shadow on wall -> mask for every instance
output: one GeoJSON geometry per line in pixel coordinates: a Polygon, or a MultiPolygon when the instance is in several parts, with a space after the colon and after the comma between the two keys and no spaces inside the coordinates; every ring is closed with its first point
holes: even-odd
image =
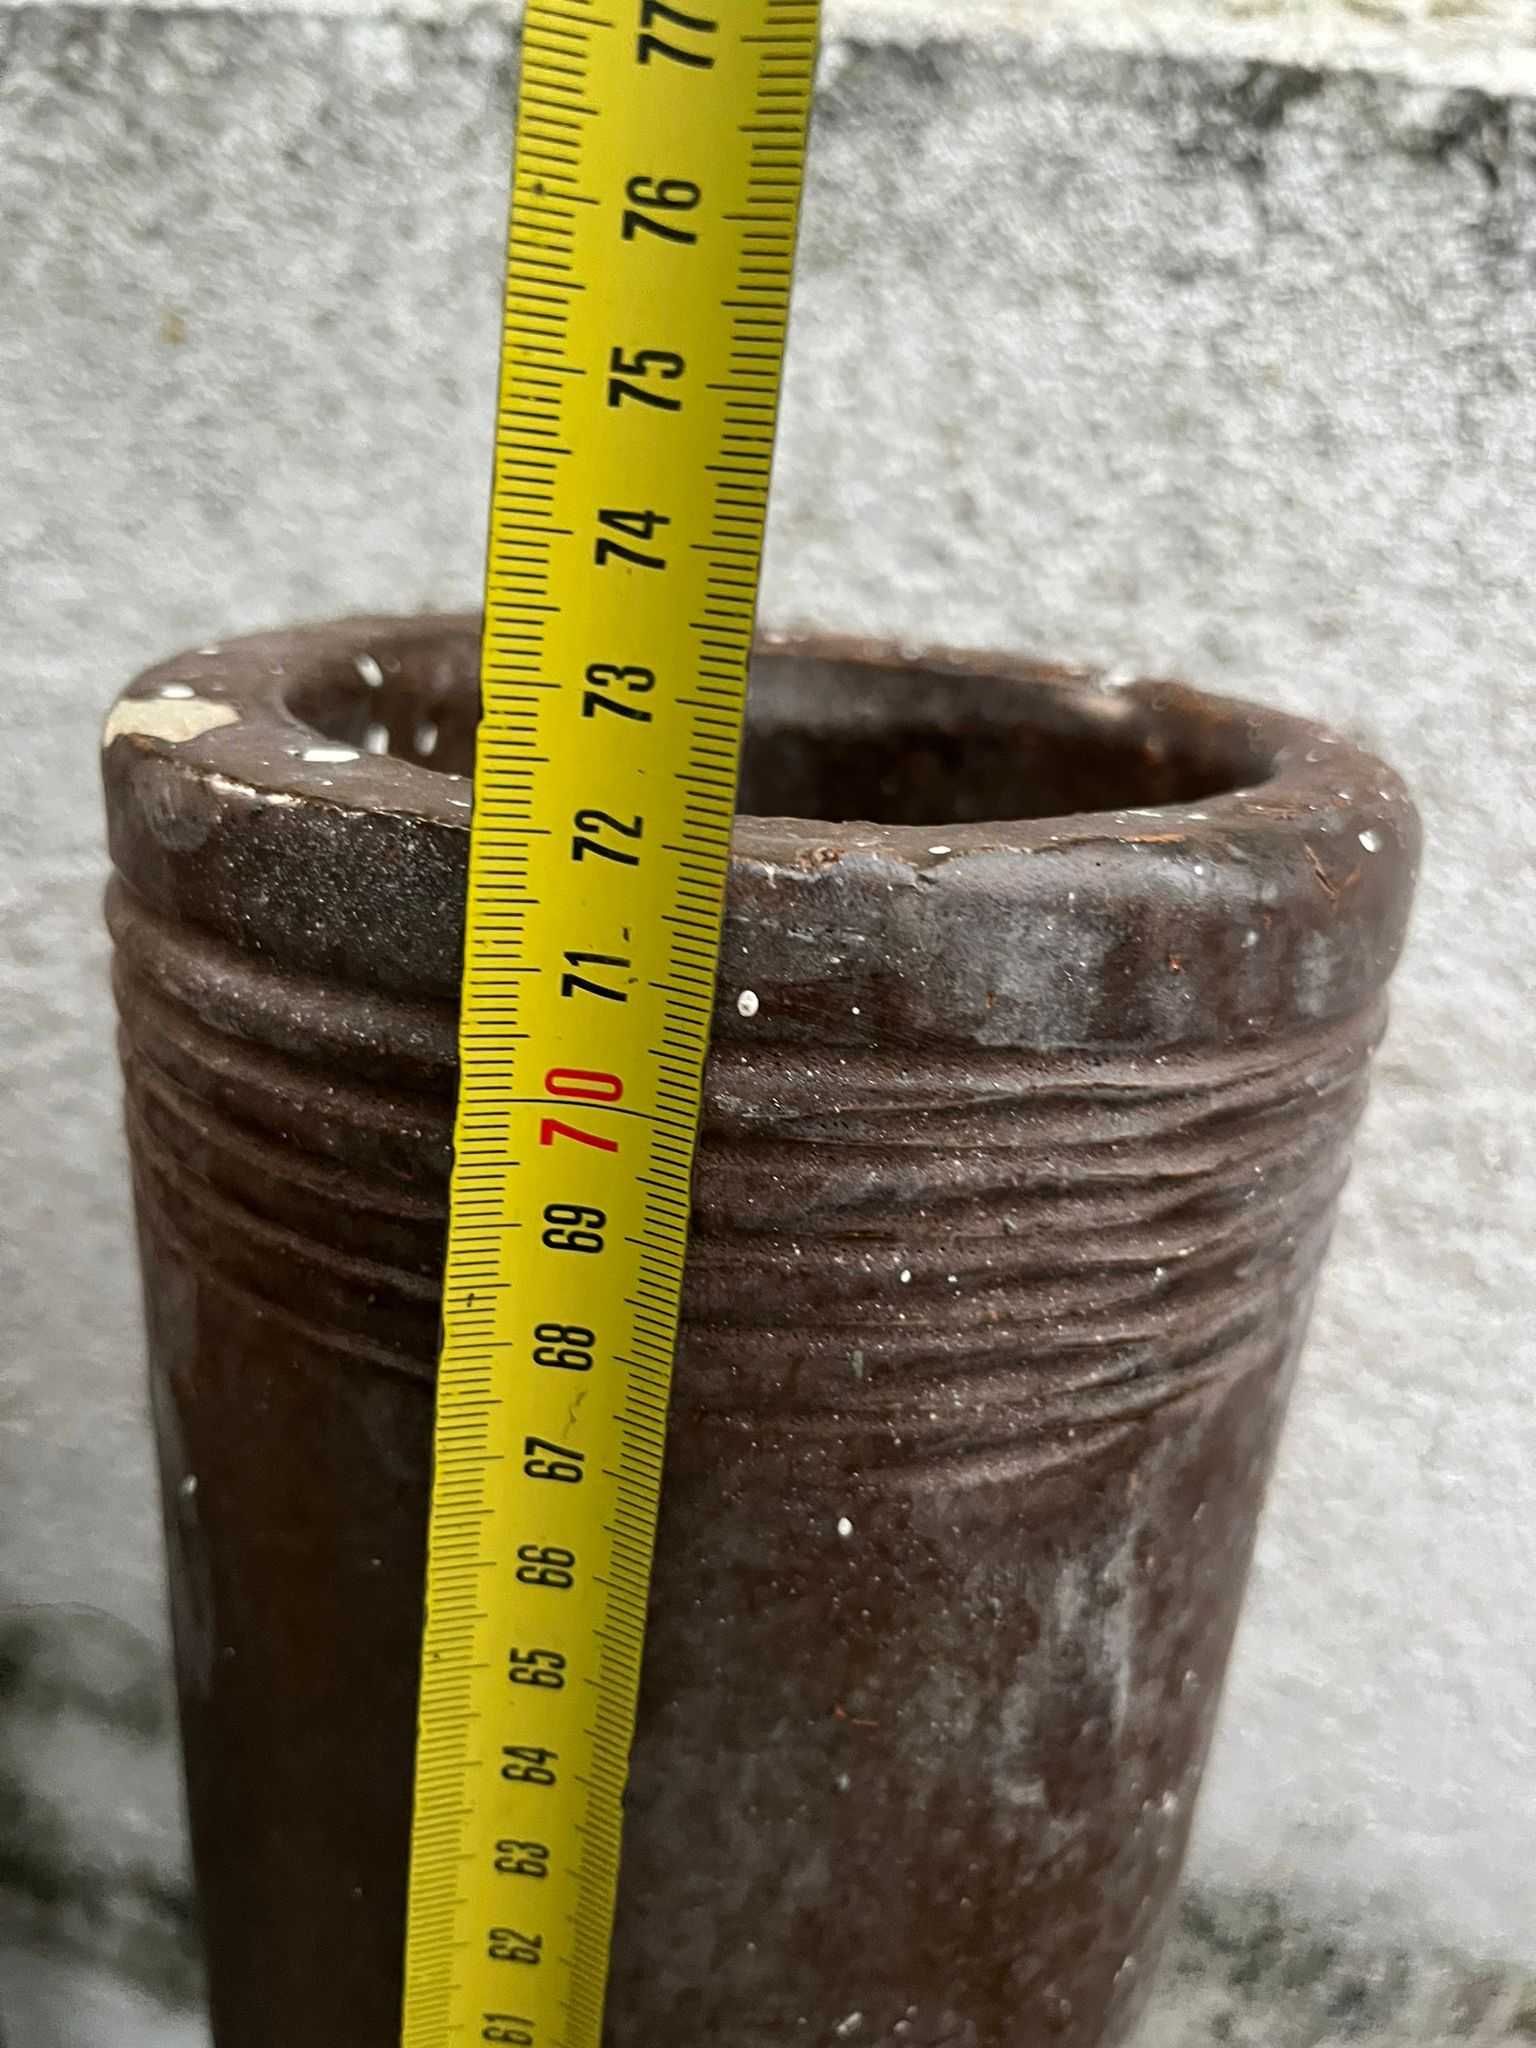
{"type": "MultiPolygon", "coordinates": [[[[48,1956],[53,2005],[73,2013],[64,2035],[73,2048],[126,2048],[119,2024],[76,2032],[86,1984],[110,1981],[141,1995],[165,2020],[130,2029],[131,2044],[163,2040],[174,2018],[194,2029],[200,1990],[195,1926],[179,1844],[150,1832],[141,1815],[164,1808],[166,1777],[175,1773],[175,1727],[168,1677],[159,1650],[119,1622],[88,1609],[8,1609],[0,1603],[0,1954],[48,1956]]],[[[1138,2048],[1439,2048],[1526,2048],[1536,2040],[1536,1978],[1384,1936],[1380,1920],[1329,1923],[1302,1902],[1263,1892],[1229,1895],[1190,1892],[1138,2048]]],[[[41,2048],[26,2032],[37,2006],[9,2013],[0,1987],[0,2048],[41,2048]]]]}

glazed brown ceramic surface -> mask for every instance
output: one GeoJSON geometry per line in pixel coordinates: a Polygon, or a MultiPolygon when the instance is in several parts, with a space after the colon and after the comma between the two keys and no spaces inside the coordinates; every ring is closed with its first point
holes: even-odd
{"type": "MultiPolygon", "coordinates": [[[[1168,1917],[1268,1470],[1409,904],[1417,826],[1400,784],[1381,764],[1312,726],[1157,683],[1118,689],[1024,663],[836,647],[767,651],[758,665],[717,1011],[610,2006],[609,2047],[1107,2048],[1127,2037],[1168,1917]]],[[[191,1794],[218,2048],[395,2048],[475,697],[472,620],[359,621],[184,655],[134,684],[107,728],[113,928],[191,1794]]]]}

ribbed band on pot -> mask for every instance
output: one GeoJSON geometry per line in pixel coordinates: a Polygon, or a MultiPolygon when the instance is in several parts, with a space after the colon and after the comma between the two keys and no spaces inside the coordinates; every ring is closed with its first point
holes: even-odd
{"type": "MultiPolygon", "coordinates": [[[[702,1353],[688,1395],[760,1434],[785,1396],[780,1289],[794,1286],[796,1410],[815,1402],[815,1361],[867,1325],[870,1384],[827,1383],[835,1467],[925,1466],[947,1439],[1030,1463],[1082,1449],[1208,1362],[1269,1308],[1279,1247],[1326,1234],[1413,885],[1417,821],[1400,783],[1383,765],[1312,725],[1156,682],[1120,688],[1022,662],[779,642],[758,665],[744,795],[935,811],[922,825],[742,817],[737,832],[690,1268],[690,1319],[736,1327],[718,1386],[702,1353]],[[892,1371],[952,1377],[965,1356],[966,1401],[893,1441],[876,1383],[892,1371]],[[1057,797],[1138,799],[1120,809],[956,823],[988,798],[1039,810],[1057,797]],[[1029,1339],[1036,1426],[1019,1438],[1015,1357],[1029,1339]],[[1089,1393],[1079,1331],[1096,1381],[1111,1354],[1116,1395],[1089,1393]]],[[[106,770],[117,883],[109,907],[132,1048],[130,1110],[158,1200],[208,1259],[254,1290],[324,1302],[329,1339],[377,1362],[433,1370],[449,1159],[478,647],[473,619],[357,620],[185,654],[139,680],[111,713],[106,770]]]]}

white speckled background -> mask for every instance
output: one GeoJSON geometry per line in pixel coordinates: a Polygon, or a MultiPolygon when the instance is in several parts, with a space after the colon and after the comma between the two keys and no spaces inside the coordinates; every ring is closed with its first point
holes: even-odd
{"type": "MultiPolygon", "coordinates": [[[[1530,6],[1152,5],[848,0],[832,14],[766,603],[768,620],[988,641],[1169,671],[1325,715],[1379,744],[1417,785],[1430,835],[1419,926],[1267,1528],[1195,1863],[1202,1898],[1274,1900],[1283,1925],[1376,1927],[1409,1958],[1423,1943],[1536,1968],[1536,1408],[1533,1404],[1531,1053],[1536,484],[1536,24],[1530,6]]],[[[345,609],[470,601],[479,576],[514,36],[506,20],[0,6],[0,1142],[0,1619],[161,1641],[160,1588],[104,965],[94,733],[113,686],[154,655],[228,630],[345,609]]],[[[19,1786],[35,1851],[175,1895],[178,1835],[163,1735],[141,1729],[127,1770],[85,1732],[73,1732],[0,1683],[0,1789],[19,1786]]],[[[1252,2035],[1213,1959],[1251,1950],[1223,1919],[1187,1950],[1216,1972],[1156,2042],[1358,2039],[1324,2001],[1302,2017],[1280,1969],[1252,2035]]],[[[1404,1992],[1379,2039],[1522,2041],[1536,2026],[1497,1969],[1483,2003],[1404,1992]]],[[[125,2019],[84,2035],[54,1961],[30,1963],[6,2048],[84,2048],[134,2038],[125,2019]]],[[[23,1883],[19,1923],[32,1943],[50,1927],[23,1883]]]]}

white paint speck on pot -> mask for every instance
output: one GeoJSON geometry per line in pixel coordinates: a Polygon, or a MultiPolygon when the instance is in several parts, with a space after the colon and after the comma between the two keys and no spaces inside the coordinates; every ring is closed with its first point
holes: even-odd
{"type": "Polygon", "coordinates": [[[837,1525],[837,1532],[839,1536],[845,1539],[852,1536],[854,1527],[853,1522],[845,1516],[839,1519],[837,1525]]]}
{"type": "Polygon", "coordinates": [[[750,1019],[758,1014],[761,1006],[759,997],[754,991],[747,989],[742,991],[738,997],[736,1006],[741,1017],[750,1019]]]}
{"type": "Polygon", "coordinates": [[[911,1269],[903,1269],[900,1273],[899,1277],[902,1284],[910,1284],[913,1277],[911,1269]]]}
{"type": "Polygon", "coordinates": [[[357,749],[338,745],[321,745],[304,748],[301,758],[306,763],[316,765],[339,765],[356,761],[361,757],[357,749]]]}
{"type": "Polygon", "coordinates": [[[836,2025],[834,2032],[838,2039],[850,2039],[861,2029],[863,2022],[863,2011],[854,2011],[836,2025]]]}
{"type": "Polygon", "coordinates": [[[936,856],[949,855],[952,851],[951,847],[944,845],[937,845],[929,848],[929,854],[936,856]]]}
{"type": "Polygon", "coordinates": [[[173,682],[163,685],[156,693],[157,698],[164,700],[189,700],[194,698],[196,694],[192,686],[186,683],[173,682]]]}
{"type": "Polygon", "coordinates": [[[378,662],[372,656],[364,654],[355,657],[354,666],[361,680],[371,688],[380,688],[384,681],[383,672],[378,662]]]}
{"type": "Polygon", "coordinates": [[[201,737],[206,733],[237,722],[239,714],[233,705],[200,700],[189,690],[185,697],[144,699],[123,698],[112,708],[102,732],[102,746],[105,751],[121,736],[157,738],[177,745],[201,737]]]}
{"type": "Polygon", "coordinates": [[[1359,843],[1366,852],[1373,854],[1379,852],[1383,843],[1380,835],[1375,830],[1367,829],[1358,834],[1359,843]]]}

